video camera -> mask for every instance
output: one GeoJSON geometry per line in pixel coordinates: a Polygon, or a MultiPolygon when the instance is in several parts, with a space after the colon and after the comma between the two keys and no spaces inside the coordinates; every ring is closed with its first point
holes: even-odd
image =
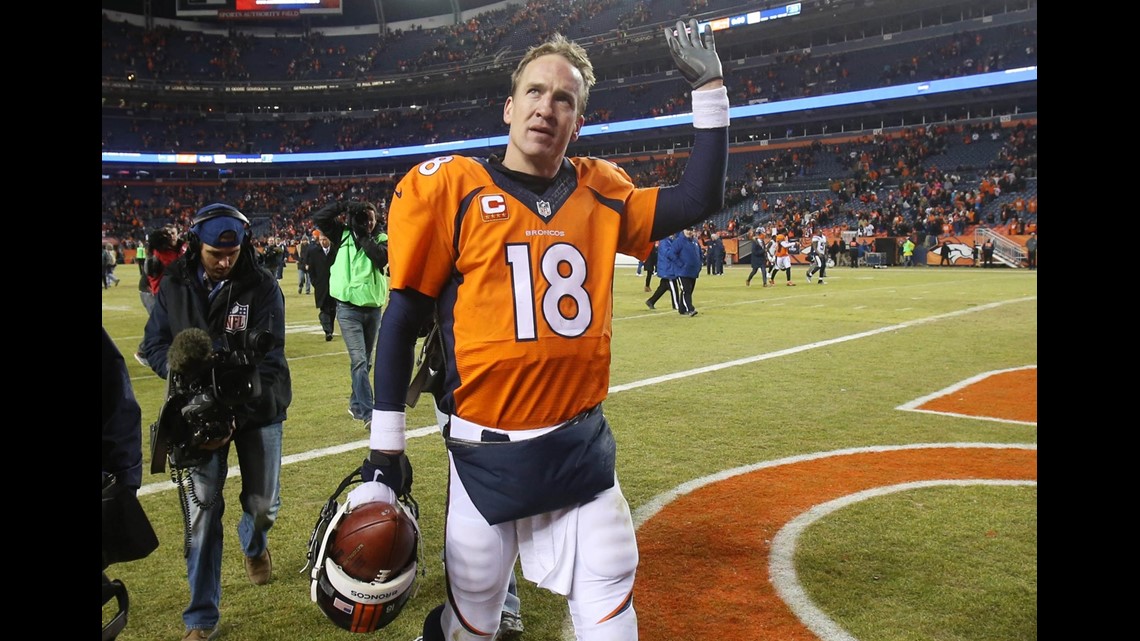
{"type": "Polygon", "coordinates": [[[276,344],[276,338],[267,331],[252,331],[241,334],[243,343],[240,348],[232,348],[228,343],[222,349],[214,350],[212,338],[203,329],[191,328],[181,332],[174,338],[168,353],[169,370],[167,395],[157,421],[151,425],[151,473],[161,473],[168,462],[172,469],[185,469],[201,465],[209,459],[212,450],[202,448],[205,443],[228,438],[234,429],[236,416],[240,408],[261,395],[261,383],[257,365],[276,344]]]}

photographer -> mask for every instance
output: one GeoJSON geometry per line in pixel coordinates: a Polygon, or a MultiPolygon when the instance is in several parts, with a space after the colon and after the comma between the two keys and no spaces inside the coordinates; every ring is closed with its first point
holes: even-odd
{"type": "Polygon", "coordinates": [[[371,372],[374,351],[381,323],[381,313],[388,296],[388,281],[384,271],[388,261],[387,234],[383,231],[379,212],[372,203],[354,201],[347,203],[333,202],[312,215],[313,224],[332,242],[329,256],[335,256],[329,269],[329,295],[337,301],[336,317],[349,354],[352,391],[348,412],[354,419],[362,421],[367,429],[371,420],[373,405],[373,394],[371,372]]]}
{"type": "MultiPolygon", "coordinates": [[[[230,443],[235,444],[241,472],[241,517],[236,528],[250,582],[261,586],[271,578],[271,560],[266,536],[276,519],[280,504],[280,476],[283,422],[291,399],[291,379],[284,351],[284,297],[276,278],[257,265],[247,219],[235,207],[215,203],[198,211],[188,232],[186,252],[166,268],[143,339],[143,354],[153,371],[167,379],[172,392],[176,382],[197,377],[199,369],[214,373],[212,352],[245,355],[251,345],[264,343],[249,337],[272,335],[272,343],[255,362],[259,391],[239,405],[224,407],[231,415],[225,421],[211,420],[210,427],[223,422],[222,433],[212,430],[202,442],[195,441],[196,451],[205,455],[204,462],[191,467],[186,484],[189,488],[187,522],[188,546],[185,552],[191,600],[183,612],[187,641],[213,639],[219,623],[224,501],[223,490],[227,474],[230,443]],[[188,349],[180,338],[203,333],[209,334],[202,349],[188,349]]],[[[192,415],[195,408],[187,404],[180,416],[192,415]]],[[[159,426],[168,413],[165,405],[159,426]]]]}

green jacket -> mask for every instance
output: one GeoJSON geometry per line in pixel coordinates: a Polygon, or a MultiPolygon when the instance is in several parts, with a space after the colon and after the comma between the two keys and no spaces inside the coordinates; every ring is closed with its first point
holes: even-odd
{"type": "Polygon", "coordinates": [[[386,246],[388,238],[387,233],[381,233],[374,238],[376,245],[383,248],[384,265],[377,265],[375,260],[366,253],[365,249],[359,248],[349,229],[343,229],[336,258],[330,268],[329,293],[335,299],[361,307],[381,307],[387,304],[388,290],[388,279],[384,272],[387,257],[386,246]]]}

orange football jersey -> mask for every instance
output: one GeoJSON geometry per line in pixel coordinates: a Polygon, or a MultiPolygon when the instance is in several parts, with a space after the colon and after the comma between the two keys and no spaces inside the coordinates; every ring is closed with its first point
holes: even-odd
{"type": "Polygon", "coordinates": [[[785,240],[785,236],[779,233],[776,237],[776,257],[784,257],[789,256],[789,250],[785,240]]]}
{"type": "Polygon", "coordinates": [[[644,259],[652,249],[650,238],[659,189],[635,187],[621,167],[597,158],[568,158],[561,172],[540,196],[481,159],[448,155],[423,162],[408,173],[396,187],[389,213],[389,283],[393,290],[409,288],[436,299],[442,329],[449,334],[443,343],[456,348],[447,355],[454,414],[474,423],[502,429],[529,429],[557,424],[603,401],[609,384],[613,278],[617,252],[644,259]]]}

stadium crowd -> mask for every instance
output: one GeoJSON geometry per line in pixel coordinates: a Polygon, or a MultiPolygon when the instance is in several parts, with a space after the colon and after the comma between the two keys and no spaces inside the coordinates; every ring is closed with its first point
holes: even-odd
{"type": "MultiPolygon", "coordinates": [[[[1036,230],[1036,118],[1013,124],[992,117],[888,129],[873,135],[798,137],[788,130],[784,143],[763,147],[733,146],[724,209],[704,224],[700,237],[740,238],[756,227],[803,228],[809,224],[866,235],[962,235],[979,223],[1018,235],[1036,230]]],[[[373,78],[438,68],[460,69],[480,58],[525,46],[556,30],[591,38],[598,56],[620,56],[630,34],[663,20],[736,6],[715,0],[621,3],[610,0],[590,0],[551,12],[549,4],[534,1],[487,12],[448,28],[396,30],[366,37],[328,36],[316,30],[267,39],[233,31],[218,34],[160,25],[150,29],[103,15],[103,78],[128,76],[181,83],[373,78]]],[[[502,98],[482,93],[463,101],[450,94],[420,109],[382,107],[350,113],[323,106],[299,106],[298,117],[259,119],[250,106],[136,98],[103,99],[103,150],[263,153],[372,149],[501,134],[502,124],[487,107],[502,98]]],[[[858,55],[826,46],[803,48],[767,42],[736,47],[742,63],[725,68],[732,104],[773,101],[902,83],[916,79],[946,78],[1036,64],[1036,13],[1000,26],[963,28],[944,35],[884,40],[880,34],[867,34],[858,55]]],[[[209,202],[231,202],[253,215],[256,242],[293,246],[311,235],[310,213],[331,200],[357,198],[385,206],[405,165],[354,178],[299,176],[265,179],[146,180],[137,175],[104,177],[101,243],[111,242],[126,260],[151,230],[169,223],[184,228],[196,210],[209,202]]],[[[591,97],[587,124],[687,112],[688,99],[657,88],[651,70],[632,66],[617,72],[619,82],[600,83],[591,97]]],[[[684,156],[662,152],[615,158],[639,185],[674,183],[684,166],[684,156]]]]}
{"type": "MultiPolygon", "coordinates": [[[[235,107],[219,104],[154,99],[112,101],[103,105],[103,150],[174,152],[288,153],[308,151],[355,150],[430,143],[500,134],[501,124],[487,114],[486,105],[500,103],[502,96],[488,96],[484,90],[442,97],[437,87],[435,96],[428,90],[417,108],[408,107],[402,95],[392,99],[376,98],[363,109],[331,110],[326,106],[293,106],[288,118],[279,112],[268,118],[257,117],[258,107],[246,106],[248,112],[232,118],[235,107]]],[[[920,79],[942,79],[1036,64],[1036,19],[981,31],[965,32],[895,44],[866,39],[874,54],[827,53],[827,47],[780,53],[725,71],[732,104],[768,102],[885,86],[920,79]]],[[[128,23],[110,23],[104,15],[104,77],[132,77],[142,58],[147,68],[164,66],[151,60],[171,58],[184,64],[184,56],[168,56],[170,50],[197,51],[216,41],[201,69],[178,75],[178,83],[234,81],[234,73],[214,70],[257,53],[240,54],[242,49],[267,48],[262,57],[284,56],[285,46],[302,48],[285,67],[296,68],[312,47],[292,39],[278,41],[235,34],[232,38],[162,27],[149,32],[128,23]]],[[[594,124],[688,112],[688,100],[653,82],[654,76],[628,70],[619,82],[601,83],[592,95],[587,121],[594,124]]],[[[447,58],[469,54],[469,42],[444,40],[422,54],[447,58]]],[[[547,33],[546,22],[530,3],[518,9],[537,35],[547,33]]],[[[258,81],[273,81],[275,64],[261,65],[258,81]]],[[[346,66],[327,62],[322,68],[346,66]]],[[[297,81],[286,74],[281,81],[297,81]]],[[[528,32],[526,41],[538,37],[528,32]]]]}

